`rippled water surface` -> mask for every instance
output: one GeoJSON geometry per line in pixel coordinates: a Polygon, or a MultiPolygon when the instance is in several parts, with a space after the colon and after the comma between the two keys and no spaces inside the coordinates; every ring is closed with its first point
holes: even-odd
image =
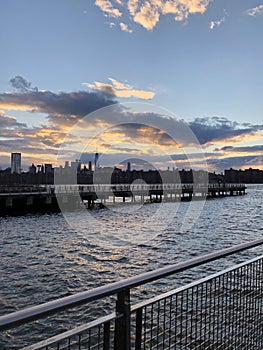
{"type": "MultiPolygon", "coordinates": [[[[203,202],[196,202],[189,210],[189,203],[179,203],[151,204],[139,207],[121,206],[117,209],[98,210],[88,214],[68,213],[66,219],[60,214],[0,218],[0,284],[1,288],[0,299],[0,315],[60,297],[82,291],[146,271],[150,270],[247,241],[262,238],[263,230],[262,212],[263,208],[263,185],[252,185],[248,188],[246,196],[222,198],[207,201],[199,217],[194,217],[203,202]]],[[[198,278],[208,271],[208,267],[200,267],[188,275],[159,282],[150,288],[152,293],[171,285],[179,285],[191,278],[198,278]]],[[[233,261],[242,261],[249,256],[260,255],[263,250],[262,246],[238,255],[233,261]]],[[[8,333],[0,343],[8,348],[14,345],[13,335],[8,333]]],[[[209,267],[209,272],[213,271],[233,263],[227,259],[209,267]]],[[[30,337],[30,325],[27,331],[27,337],[30,337]]]]}

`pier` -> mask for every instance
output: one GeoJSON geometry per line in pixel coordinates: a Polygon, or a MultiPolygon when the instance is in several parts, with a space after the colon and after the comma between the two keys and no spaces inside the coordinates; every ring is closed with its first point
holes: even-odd
{"type": "MultiPolygon", "coordinates": [[[[170,350],[174,349],[183,350],[187,349],[198,350],[207,349],[211,350],[224,349],[261,350],[263,346],[263,321],[262,314],[263,292],[263,255],[255,256],[250,259],[187,284],[181,287],[162,292],[158,296],[148,297],[144,294],[140,294],[142,301],[134,300],[133,295],[136,288],[144,287],[150,283],[181,273],[185,273],[189,270],[248,250],[263,245],[263,238],[253,241],[241,244],[161,268],[93,289],[1,316],[0,321],[0,330],[3,340],[7,330],[12,337],[14,348],[19,348],[25,350],[42,350],[61,349],[138,350],[149,349],[170,350]],[[73,315],[71,310],[75,308],[78,319],[88,312],[88,305],[94,301],[102,303],[108,297],[114,309],[104,315],[50,337],[45,338],[43,332],[39,331],[39,341],[31,344],[16,341],[16,334],[27,334],[31,325],[40,326],[42,321],[44,329],[45,322],[51,323],[51,318],[43,319],[52,315],[58,315],[61,323],[63,314],[66,319],[73,315]],[[12,333],[18,326],[18,333],[12,333]],[[86,306],[80,310],[81,304],[86,306]]],[[[52,327],[55,334],[57,327],[52,327]]]]}
{"type": "Polygon", "coordinates": [[[113,204],[117,202],[146,203],[156,202],[185,201],[244,195],[247,187],[243,184],[232,184],[220,183],[204,185],[200,184],[196,185],[190,184],[172,184],[117,184],[107,185],[103,184],[83,185],[43,185],[21,186],[0,186],[0,215],[7,215],[40,212],[48,212],[59,211],[59,204],[61,203],[70,210],[74,210],[83,207],[83,203],[86,203],[86,207],[92,209],[96,203],[102,204],[113,204]]]}

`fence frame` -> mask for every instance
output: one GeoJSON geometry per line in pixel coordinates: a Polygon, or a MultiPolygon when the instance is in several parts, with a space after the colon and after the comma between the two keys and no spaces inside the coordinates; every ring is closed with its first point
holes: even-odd
{"type": "MultiPolygon", "coordinates": [[[[171,275],[211,262],[225,257],[263,244],[263,238],[237,245],[208,254],[151,271],[100,287],[48,302],[9,314],[0,317],[0,331],[7,330],[12,328],[56,313],[76,306],[81,305],[110,296],[117,295],[115,321],[115,339],[114,348],[117,350],[126,350],[130,349],[131,340],[130,337],[130,321],[131,313],[135,308],[131,307],[130,298],[130,293],[133,288],[146,284],[171,275]]],[[[138,324],[136,336],[136,350],[140,349],[140,345],[141,331],[139,326],[140,320],[139,310],[137,310],[138,314],[137,320],[138,324]]],[[[109,335],[109,327],[106,331],[106,339],[109,335]]],[[[113,315],[112,313],[107,320],[109,321],[113,315]]],[[[200,283],[200,279],[199,281],[192,283],[200,283]]],[[[204,280],[210,277],[205,277],[204,280]]]]}

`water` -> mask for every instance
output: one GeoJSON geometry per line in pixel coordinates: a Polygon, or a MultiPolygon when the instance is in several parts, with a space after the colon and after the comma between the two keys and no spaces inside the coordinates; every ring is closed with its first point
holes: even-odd
{"type": "MultiPolygon", "coordinates": [[[[61,214],[43,215],[32,215],[20,217],[6,217],[0,219],[0,287],[0,315],[102,285],[160,267],[237,244],[262,238],[263,230],[262,210],[263,206],[263,185],[250,185],[246,196],[222,198],[207,201],[199,217],[193,220],[189,219],[189,203],[179,203],[151,204],[139,207],[121,206],[116,209],[94,211],[88,215],[69,213],[66,220],[61,214]]],[[[149,295],[162,288],[162,292],[171,285],[178,285],[200,277],[205,273],[214,271],[253,256],[261,254],[263,249],[260,247],[241,254],[236,257],[198,268],[176,279],[174,278],[151,285],[145,294],[149,295]]],[[[12,333],[8,333],[0,342],[0,346],[13,347],[14,341],[12,333]]],[[[198,208],[202,207],[202,202],[195,202],[191,216],[198,212],[198,208]]],[[[33,339],[33,330],[29,327],[26,331],[26,337],[33,339]]],[[[107,302],[102,309],[109,308],[107,302]]],[[[48,335],[51,327],[46,328],[48,335]]],[[[72,323],[76,322],[73,316],[72,323]]]]}

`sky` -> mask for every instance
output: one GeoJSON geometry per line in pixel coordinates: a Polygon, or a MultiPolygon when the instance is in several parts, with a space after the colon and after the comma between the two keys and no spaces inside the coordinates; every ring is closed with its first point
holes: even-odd
{"type": "Polygon", "coordinates": [[[231,167],[239,169],[252,168],[263,169],[263,88],[263,4],[262,0],[151,0],[33,0],[0,0],[0,36],[1,54],[0,77],[0,168],[10,167],[10,152],[22,152],[22,169],[27,170],[29,165],[47,163],[58,164],[66,160],[73,161],[77,157],[88,162],[94,152],[100,152],[103,166],[113,166],[129,159],[146,160],[156,168],[206,168],[210,171],[220,172],[231,167]]]}

